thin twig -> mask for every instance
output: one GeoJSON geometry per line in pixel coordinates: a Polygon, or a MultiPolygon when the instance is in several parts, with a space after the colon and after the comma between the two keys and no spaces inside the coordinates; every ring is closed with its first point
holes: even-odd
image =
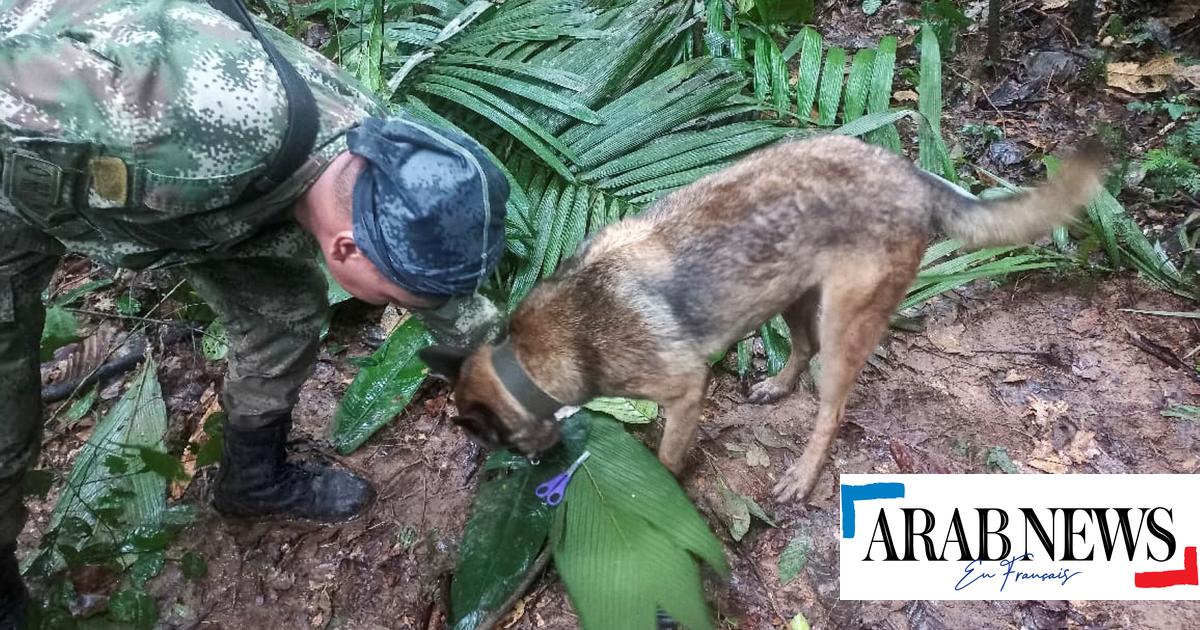
{"type": "Polygon", "coordinates": [[[143,322],[147,323],[164,325],[173,323],[172,320],[161,319],[102,312],[88,309],[74,308],[66,308],[65,311],[110,319],[119,319],[143,322]]]}
{"type": "Polygon", "coordinates": [[[963,80],[968,82],[974,87],[980,90],[988,104],[995,110],[996,114],[1000,116],[1000,122],[1007,122],[1007,117],[994,103],[990,98],[987,90],[978,82],[964,75],[952,66],[948,65],[943,67],[963,80]]]}

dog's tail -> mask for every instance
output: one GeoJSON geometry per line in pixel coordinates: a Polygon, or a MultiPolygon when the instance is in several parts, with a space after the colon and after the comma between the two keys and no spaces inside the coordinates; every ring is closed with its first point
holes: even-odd
{"type": "Polygon", "coordinates": [[[1039,186],[1008,197],[980,201],[957,192],[938,179],[936,187],[944,194],[933,194],[933,218],[936,227],[969,248],[1026,243],[1048,233],[1054,227],[1068,222],[1084,207],[1101,188],[1104,174],[1104,153],[1097,143],[1088,143],[1062,162],[1057,174],[1039,186]]]}

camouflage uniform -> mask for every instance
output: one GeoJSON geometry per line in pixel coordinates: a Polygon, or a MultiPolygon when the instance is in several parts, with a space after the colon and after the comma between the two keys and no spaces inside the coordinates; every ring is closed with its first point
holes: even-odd
{"type": "Polygon", "coordinates": [[[24,523],[19,491],[24,472],[36,459],[41,430],[38,347],[44,315],[40,297],[61,254],[70,250],[116,266],[139,269],[181,265],[188,280],[226,321],[231,349],[222,400],[233,424],[249,428],[290,411],[314,361],[327,305],[315,241],[291,219],[291,206],[334,156],[345,150],[344,133],[366,116],[386,115],[386,107],[325,58],[262,22],[259,26],[310,85],[321,117],[316,145],[307,162],[289,181],[250,204],[240,200],[282,142],[287,102],[280,82],[261,45],[246,31],[201,0],[0,0],[0,149],[3,153],[0,193],[0,544],[14,539],[24,523]]]}

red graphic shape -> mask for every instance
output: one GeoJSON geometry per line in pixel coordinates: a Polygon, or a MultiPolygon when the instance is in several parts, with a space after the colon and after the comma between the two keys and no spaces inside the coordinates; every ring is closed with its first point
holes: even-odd
{"type": "Polygon", "coordinates": [[[1137,572],[1134,577],[1135,587],[1142,588],[1160,588],[1178,585],[1200,585],[1200,571],[1198,571],[1197,552],[1197,547],[1186,547],[1184,551],[1184,568],[1180,570],[1173,570],[1154,572],[1137,572]]]}

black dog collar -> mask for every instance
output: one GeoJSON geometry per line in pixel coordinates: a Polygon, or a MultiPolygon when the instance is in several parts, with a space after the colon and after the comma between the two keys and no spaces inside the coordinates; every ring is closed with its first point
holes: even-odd
{"type": "Polygon", "coordinates": [[[509,340],[506,340],[493,348],[491,356],[492,365],[501,382],[513,397],[537,419],[551,418],[563,405],[548,394],[534,382],[517,358],[509,340]]]}

